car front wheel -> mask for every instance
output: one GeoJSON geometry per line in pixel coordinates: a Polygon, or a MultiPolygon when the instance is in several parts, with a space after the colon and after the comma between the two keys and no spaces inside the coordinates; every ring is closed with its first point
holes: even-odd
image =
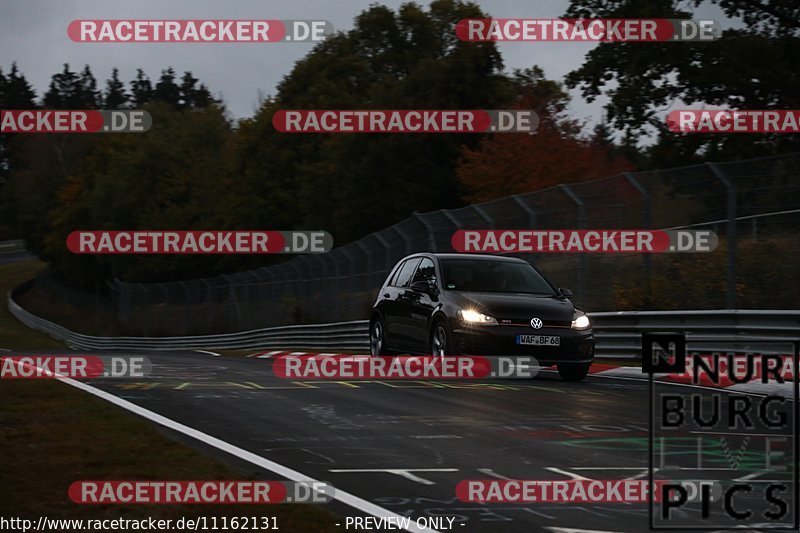
{"type": "Polygon", "coordinates": [[[450,335],[446,323],[440,319],[434,326],[431,335],[430,348],[430,352],[433,356],[442,357],[452,354],[450,335]]]}
{"type": "Polygon", "coordinates": [[[370,352],[372,356],[384,356],[389,354],[389,353],[386,347],[385,332],[385,328],[382,319],[377,318],[370,324],[370,352]]]}
{"type": "Polygon", "coordinates": [[[564,381],[569,381],[573,382],[582,381],[587,376],[591,363],[562,363],[557,365],[557,369],[560,376],[564,381]]]}

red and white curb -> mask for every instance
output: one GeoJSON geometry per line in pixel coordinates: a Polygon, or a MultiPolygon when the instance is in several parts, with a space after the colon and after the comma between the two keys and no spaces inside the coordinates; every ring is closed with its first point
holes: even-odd
{"type": "MultiPolygon", "coordinates": [[[[655,373],[654,380],[660,383],[691,386],[703,388],[712,388],[741,393],[765,395],[777,395],[788,397],[793,396],[793,381],[790,373],[784,375],[785,382],[778,382],[771,379],[765,383],[759,376],[745,383],[734,383],[726,377],[721,379],[719,384],[704,380],[697,384],[693,382],[692,377],[689,373],[681,374],[655,373]]],[[[641,367],[633,367],[629,366],[619,367],[612,365],[597,363],[590,368],[590,374],[600,377],[619,378],[645,381],[649,380],[649,375],[642,372],[641,367]]]]}
{"type": "Polygon", "coordinates": [[[342,356],[350,354],[326,353],[314,353],[290,351],[279,351],[258,352],[250,354],[245,357],[252,358],[267,359],[279,356],[285,356],[289,355],[296,356],[308,355],[319,356],[342,356]]]}

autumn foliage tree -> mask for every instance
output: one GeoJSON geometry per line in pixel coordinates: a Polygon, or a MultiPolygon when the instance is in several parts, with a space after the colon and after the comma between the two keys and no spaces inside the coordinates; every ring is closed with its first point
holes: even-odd
{"type": "Polygon", "coordinates": [[[585,181],[633,170],[633,164],[613,151],[614,146],[583,137],[580,122],[564,117],[568,96],[557,83],[546,79],[541,69],[534,68],[516,72],[511,81],[518,93],[515,109],[534,109],[540,118],[540,125],[534,133],[510,133],[496,134],[486,138],[474,149],[464,148],[456,171],[464,191],[464,199],[469,202],[481,202],[505,196],[524,193],[563,183],[585,181]]]}

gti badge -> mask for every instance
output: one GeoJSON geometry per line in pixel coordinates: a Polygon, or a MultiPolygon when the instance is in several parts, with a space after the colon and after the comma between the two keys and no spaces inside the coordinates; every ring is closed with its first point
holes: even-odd
{"type": "Polygon", "coordinates": [[[532,328],[536,329],[540,329],[543,325],[543,323],[541,319],[537,317],[535,317],[531,319],[530,324],[532,328]]]}

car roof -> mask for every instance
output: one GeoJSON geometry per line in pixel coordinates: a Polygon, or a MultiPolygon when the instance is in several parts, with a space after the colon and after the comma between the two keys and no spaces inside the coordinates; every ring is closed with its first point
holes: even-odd
{"type": "Polygon", "coordinates": [[[460,259],[502,261],[528,263],[524,260],[519,258],[498,255],[488,254],[456,253],[443,253],[419,252],[408,256],[403,259],[419,256],[432,256],[439,259],[460,259]]]}

